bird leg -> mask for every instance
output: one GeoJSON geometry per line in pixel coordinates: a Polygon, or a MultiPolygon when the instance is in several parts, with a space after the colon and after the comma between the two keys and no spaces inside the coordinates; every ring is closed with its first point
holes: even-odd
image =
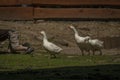
{"type": "Polygon", "coordinates": [[[99,50],[100,54],[101,56],[102,54],[102,50],[99,50]]]}
{"type": "Polygon", "coordinates": [[[57,55],[53,54],[53,58],[56,58],[56,56],[57,55]]]}
{"type": "Polygon", "coordinates": [[[90,55],[90,50],[86,51],[88,52],[88,55],[90,55]]]}
{"type": "Polygon", "coordinates": [[[84,50],[81,50],[82,56],[84,56],[84,50]]]}
{"type": "Polygon", "coordinates": [[[91,51],[93,52],[93,55],[95,55],[95,50],[91,51]]]}
{"type": "Polygon", "coordinates": [[[52,53],[51,55],[50,53],[50,58],[56,58],[56,55],[52,53]]]}

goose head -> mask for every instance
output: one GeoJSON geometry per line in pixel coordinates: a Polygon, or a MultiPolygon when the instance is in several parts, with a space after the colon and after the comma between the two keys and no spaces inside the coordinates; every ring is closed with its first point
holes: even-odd
{"type": "Polygon", "coordinates": [[[41,31],[40,33],[42,34],[44,39],[46,38],[47,40],[47,37],[45,31],[41,31]]]}
{"type": "Polygon", "coordinates": [[[45,35],[45,31],[43,31],[39,32],[43,35],[45,35]]]}
{"type": "Polygon", "coordinates": [[[78,35],[78,31],[76,29],[73,25],[70,25],[69,28],[73,30],[74,33],[78,35]]]}
{"type": "Polygon", "coordinates": [[[71,25],[68,27],[71,29],[75,29],[75,27],[71,25]]]}
{"type": "Polygon", "coordinates": [[[69,28],[75,32],[77,32],[74,26],[73,25],[69,25],[69,28]]]}

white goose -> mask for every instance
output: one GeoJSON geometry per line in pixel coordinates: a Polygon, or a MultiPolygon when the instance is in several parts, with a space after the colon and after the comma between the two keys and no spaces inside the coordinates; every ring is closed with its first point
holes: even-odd
{"type": "Polygon", "coordinates": [[[53,43],[48,41],[45,31],[41,31],[41,33],[43,36],[43,46],[50,54],[52,58],[53,55],[53,58],[56,58],[56,54],[60,53],[63,49],[59,47],[53,43]]]}
{"type": "Polygon", "coordinates": [[[79,36],[78,32],[77,31],[74,26],[73,27],[72,25],[68,27],[74,31],[74,34],[75,40],[81,51],[82,55],[84,55],[84,51],[87,51],[90,55],[90,47],[89,49],[90,45],[89,47],[88,43],[85,42],[90,38],[89,36],[83,37],[79,36]]]}
{"type": "Polygon", "coordinates": [[[87,41],[86,42],[91,45],[91,49],[93,53],[94,56],[95,52],[95,51],[99,51],[101,56],[102,54],[102,50],[101,49],[103,48],[103,44],[104,42],[97,39],[90,39],[87,41]]]}

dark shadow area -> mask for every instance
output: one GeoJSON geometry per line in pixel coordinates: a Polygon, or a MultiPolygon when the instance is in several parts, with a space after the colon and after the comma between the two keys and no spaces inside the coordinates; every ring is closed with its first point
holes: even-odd
{"type": "MultiPolygon", "coordinates": [[[[116,9],[120,9],[120,6],[118,5],[113,5],[115,6],[111,5],[99,5],[101,4],[94,5],[96,4],[92,5],[88,5],[90,4],[84,5],[86,4],[82,5],[83,4],[79,5],[64,5],[60,4],[62,5],[58,4],[53,4],[55,5],[51,4],[35,4],[31,5],[27,5],[30,6],[36,7],[49,8],[109,8],[116,9]]],[[[5,5],[5,7],[6,7],[6,6],[5,5]]]]}
{"type": "Polygon", "coordinates": [[[0,51],[0,54],[20,54],[22,52],[12,52],[4,51],[0,51]]]}
{"type": "Polygon", "coordinates": [[[37,20],[46,21],[70,21],[74,22],[81,21],[95,21],[98,22],[96,21],[100,22],[98,21],[104,22],[108,22],[112,21],[115,22],[119,22],[120,20],[119,18],[36,18],[35,20],[34,18],[34,23],[37,23],[37,20]]]}
{"type": "Polygon", "coordinates": [[[9,54],[9,52],[5,51],[0,51],[0,54],[9,54]]]}
{"type": "Polygon", "coordinates": [[[76,66],[56,68],[39,69],[35,69],[35,70],[29,68],[23,69],[25,70],[9,71],[0,71],[0,80],[120,80],[120,64],[113,65],[111,64],[109,64],[107,65],[90,66],[76,66]]]}

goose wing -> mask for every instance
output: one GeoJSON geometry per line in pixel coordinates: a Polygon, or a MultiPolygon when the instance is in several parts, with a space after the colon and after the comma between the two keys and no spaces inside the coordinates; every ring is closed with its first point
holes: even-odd
{"type": "Polygon", "coordinates": [[[85,37],[75,36],[75,39],[77,43],[86,43],[84,42],[88,39],[85,37]]]}
{"type": "Polygon", "coordinates": [[[44,45],[45,48],[52,52],[59,52],[63,49],[54,44],[50,42],[48,43],[46,44],[48,45],[44,45]]]}
{"type": "Polygon", "coordinates": [[[50,43],[51,48],[55,51],[53,52],[59,52],[63,49],[61,48],[56,45],[52,43],[50,43]]]}
{"type": "Polygon", "coordinates": [[[93,45],[97,45],[101,47],[103,46],[103,41],[101,41],[97,39],[92,39],[94,40],[90,40],[90,43],[93,45]]]}

